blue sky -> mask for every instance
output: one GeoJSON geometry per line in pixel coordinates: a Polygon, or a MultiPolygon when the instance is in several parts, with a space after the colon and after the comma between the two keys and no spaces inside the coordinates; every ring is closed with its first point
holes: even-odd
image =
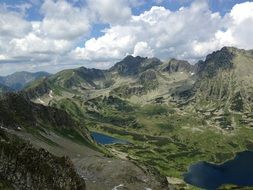
{"type": "Polygon", "coordinates": [[[155,56],[163,60],[167,60],[173,57],[187,60],[192,63],[204,58],[207,54],[224,46],[235,46],[239,48],[252,49],[253,43],[251,36],[253,29],[253,2],[241,0],[0,0],[0,75],[6,75],[16,71],[25,70],[32,71],[44,70],[53,73],[66,68],[83,66],[101,68],[107,68],[127,55],[137,55],[151,57],[155,56]]]}
{"type": "MultiPolygon", "coordinates": [[[[132,7],[133,12],[136,16],[146,10],[150,9],[153,6],[160,5],[158,6],[163,6],[171,10],[178,10],[180,7],[185,6],[189,6],[192,1],[193,0],[156,0],[158,1],[152,0],[145,0],[144,2],[140,1],[139,0],[140,4],[132,7]]],[[[29,9],[27,14],[28,18],[29,19],[34,20],[41,20],[43,16],[39,14],[40,5],[44,2],[41,0],[32,1],[28,0],[1,0],[0,2],[3,4],[11,5],[12,6],[21,5],[25,3],[32,4],[33,6],[29,9]]],[[[227,12],[236,4],[245,2],[245,0],[208,0],[209,5],[211,10],[213,11],[217,11],[223,14],[227,12]]],[[[69,2],[76,6],[83,6],[87,4],[84,0],[68,0],[68,2],[69,2]]]]}
{"type": "MultiPolygon", "coordinates": [[[[138,5],[132,6],[132,12],[134,15],[138,15],[149,9],[153,6],[162,6],[170,10],[175,11],[179,9],[180,7],[185,6],[189,6],[192,2],[192,0],[156,0],[158,1],[152,0],[144,0],[143,2],[139,0],[140,4],[138,5]]],[[[1,0],[1,3],[12,6],[14,6],[14,7],[8,9],[10,9],[19,11],[15,6],[20,5],[26,4],[31,4],[31,6],[27,11],[25,17],[26,19],[31,21],[38,20],[42,20],[44,15],[40,13],[40,8],[43,2],[42,0],[28,1],[30,0],[1,0]]],[[[222,15],[224,15],[231,10],[232,7],[236,4],[245,2],[245,0],[208,0],[208,2],[210,9],[214,12],[218,12],[222,15]]],[[[107,24],[101,24],[97,23],[93,25],[92,30],[90,36],[93,37],[98,37],[102,34],[101,31],[109,25],[107,24]]],[[[83,0],[68,0],[68,2],[78,7],[82,6],[86,6],[86,2],[83,0]]]]}

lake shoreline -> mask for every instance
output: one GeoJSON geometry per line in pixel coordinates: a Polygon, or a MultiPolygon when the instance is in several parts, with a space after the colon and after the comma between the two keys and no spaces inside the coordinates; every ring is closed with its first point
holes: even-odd
{"type": "Polygon", "coordinates": [[[253,151],[248,151],[238,152],[233,159],[226,161],[222,164],[215,164],[208,162],[204,161],[200,161],[190,166],[189,167],[187,172],[183,174],[184,181],[187,183],[200,188],[209,189],[216,189],[224,185],[228,185],[230,184],[244,187],[253,186],[253,162],[252,164],[253,156],[253,151]]]}
{"type": "Polygon", "coordinates": [[[100,132],[92,131],[91,134],[91,138],[92,136],[93,140],[100,144],[105,145],[120,144],[128,144],[129,142],[125,140],[117,138],[114,137],[106,134],[104,134],[100,132]]]}

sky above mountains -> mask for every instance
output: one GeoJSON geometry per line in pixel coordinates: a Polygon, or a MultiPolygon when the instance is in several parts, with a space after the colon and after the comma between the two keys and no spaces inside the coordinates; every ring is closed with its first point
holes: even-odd
{"type": "Polygon", "coordinates": [[[151,57],[155,56],[163,60],[171,58],[184,59],[193,63],[200,59],[203,59],[205,55],[224,46],[233,46],[246,49],[253,49],[253,1],[233,0],[57,0],[0,0],[0,75],[6,75],[20,70],[35,71],[43,70],[53,73],[63,69],[81,66],[100,68],[107,68],[127,55],[137,55],[151,57]]]}

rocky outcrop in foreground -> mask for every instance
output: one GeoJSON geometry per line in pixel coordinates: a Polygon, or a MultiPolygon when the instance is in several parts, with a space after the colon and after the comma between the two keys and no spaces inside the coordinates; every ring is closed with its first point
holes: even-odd
{"type": "Polygon", "coordinates": [[[43,149],[35,149],[32,145],[21,140],[14,136],[5,133],[1,128],[0,133],[0,182],[5,183],[15,189],[24,190],[35,190],[39,189],[50,190],[85,190],[85,184],[84,180],[79,177],[76,173],[74,168],[70,160],[66,157],[57,157],[51,154],[43,149]]]}

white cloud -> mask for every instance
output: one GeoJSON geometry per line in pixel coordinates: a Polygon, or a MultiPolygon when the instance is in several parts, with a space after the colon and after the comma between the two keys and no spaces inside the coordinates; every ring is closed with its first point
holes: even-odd
{"type": "Polygon", "coordinates": [[[189,59],[203,56],[200,51],[196,52],[193,51],[193,42],[205,42],[211,40],[215,35],[215,34],[220,27],[222,19],[218,13],[212,13],[208,8],[206,1],[199,1],[192,4],[191,7],[181,9],[175,12],[173,12],[163,7],[153,7],[149,10],[137,16],[132,16],[128,23],[112,26],[107,30],[103,36],[96,39],[91,39],[86,42],[84,48],[77,48],[74,52],[81,58],[91,60],[101,59],[114,60],[119,59],[128,54],[132,54],[137,55],[137,53],[144,55],[153,55],[162,58],[176,57],[179,58],[189,59]]]}
{"type": "Polygon", "coordinates": [[[253,2],[244,2],[246,3],[237,4],[233,7],[230,13],[230,15],[236,24],[239,24],[243,22],[248,19],[252,19],[253,17],[253,2]]]}
{"type": "Polygon", "coordinates": [[[3,4],[3,6],[7,9],[11,9],[15,10],[19,13],[23,15],[25,15],[26,11],[30,9],[32,6],[32,4],[27,2],[25,3],[20,2],[22,3],[18,4],[3,4]]]}
{"type": "Polygon", "coordinates": [[[149,46],[147,42],[139,42],[135,45],[134,50],[134,51],[133,55],[136,56],[151,57],[153,56],[153,51],[149,46]]]}
{"type": "Polygon", "coordinates": [[[23,19],[23,14],[21,13],[10,11],[7,10],[6,6],[1,6],[0,4],[0,61],[2,60],[6,60],[11,59],[11,52],[9,52],[10,46],[10,41],[13,39],[17,38],[21,38],[31,31],[32,29],[32,24],[29,22],[23,19]]]}
{"type": "Polygon", "coordinates": [[[135,44],[134,42],[136,41],[135,37],[131,35],[132,29],[128,27],[120,26],[115,26],[105,31],[105,35],[97,39],[93,38],[89,40],[85,43],[85,48],[79,48],[79,47],[72,51],[71,55],[78,58],[85,60],[94,61],[94,62],[101,61],[106,61],[104,62],[121,59],[123,57],[131,53],[129,47],[131,47],[135,44]]]}
{"type": "MultiPolygon", "coordinates": [[[[41,13],[45,16],[41,21],[26,21],[24,14],[16,12],[10,11],[4,7],[0,9],[0,65],[9,64],[9,67],[13,67],[15,64],[15,68],[25,68],[26,64],[28,70],[33,64],[33,68],[42,68],[41,65],[47,65],[48,69],[47,70],[67,64],[71,65],[72,64],[66,56],[66,55],[74,46],[78,39],[88,34],[90,29],[90,23],[86,9],[82,8],[77,8],[63,0],[61,1],[45,0],[41,8],[41,13]]],[[[3,67],[0,72],[5,73],[14,70],[13,68],[3,67]]]]}
{"type": "MultiPolygon", "coordinates": [[[[122,23],[128,20],[131,16],[131,9],[129,6],[129,2],[125,0],[87,0],[88,5],[92,13],[93,12],[97,16],[98,20],[98,21],[111,24],[115,24],[122,23]]],[[[137,2],[131,2],[134,4],[137,2]]]]}
{"type": "Polygon", "coordinates": [[[105,31],[104,35],[96,39],[92,38],[86,42],[83,48],[78,48],[72,52],[80,59],[94,61],[106,60],[114,62],[128,54],[148,56],[155,56],[163,59],[167,59],[171,57],[182,59],[186,59],[193,62],[203,58],[209,53],[224,46],[236,46],[244,48],[253,48],[253,39],[251,36],[253,32],[253,3],[247,2],[235,5],[229,13],[223,17],[218,13],[210,12],[207,1],[203,0],[199,0],[192,3],[190,7],[183,7],[176,11],[171,11],[163,7],[159,7],[155,6],[148,10],[137,16],[131,16],[131,19],[123,24],[119,24],[112,26],[105,31]]]}
{"type": "Polygon", "coordinates": [[[224,46],[234,46],[240,48],[249,49],[253,49],[253,41],[252,37],[253,31],[253,2],[244,2],[246,3],[237,4],[233,7],[231,11],[224,16],[221,27],[217,29],[217,31],[211,40],[202,42],[196,42],[194,45],[194,51],[198,53],[203,56],[210,52],[220,48],[224,46]]]}
{"type": "Polygon", "coordinates": [[[5,7],[0,6],[0,38],[2,37],[6,38],[20,37],[27,33],[31,28],[31,24],[23,19],[22,18],[22,14],[16,12],[12,12],[8,11],[5,7]]]}
{"type": "Polygon", "coordinates": [[[15,39],[11,40],[9,44],[11,48],[11,52],[12,50],[14,54],[17,53],[22,55],[23,54],[28,54],[28,57],[30,53],[46,53],[51,54],[49,53],[55,54],[57,53],[58,54],[67,50],[71,47],[71,42],[68,41],[63,39],[56,39],[58,40],[46,38],[42,38],[31,32],[23,38],[19,39],[15,39]]]}
{"type": "Polygon", "coordinates": [[[87,34],[90,28],[88,13],[86,9],[82,8],[73,7],[73,6],[65,1],[60,1],[46,0],[42,6],[41,10],[45,17],[42,22],[41,25],[41,29],[45,36],[55,38],[68,39],[72,40],[83,35],[87,34]]]}
{"type": "Polygon", "coordinates": [[[237,46],[241,48],[245,48],[248,49],[253,48],[253,40],[252,36],[253,32],[253,2],[246,2],[244,3],[238,4],[233,7],[230,13],[226,15],[228,20],[228,25],[227,29],[224,33],[223,31],[224,38],[221,38],[221,40],[229,38],[232,43],[232,45],[237,46]]]}
{"type": "Polygon", "coordinates": [[[196,0],[188,7],[181,7],[178,11],[173,11],[160,6],[154,6],[139,15],[132,15],[131,11],[131,7],[136,6],[141,6],[146,0],[137,1],[135,0],[87,0],[87,6],[81,6],[77,7],[70,3],[74,1],[58,0],[60,1],[48,0],[44,0],[41,9],[41,13],[44,18],[40,21],[27,21],[21,11],[16,12],[8,10],[6,7],[0,6],[0,74],[7,73],[18,69],[27,70],[31,67],[34,70],[41,70],[54,71],[77,66],[82,65],[89,67],[105,68],[121,59],[128,54],[144,56],[155,56],[162,59],[168,59],[172,57],[182,59],[186,59],[193,62],[203,58],[207,54],[224,46],[234,46],[249,49],[253,49],[253,38],[251,37],[253,32],[253,2],[246,2],[235,5],[225,16],[212,12],[208,6],[207,0],[196,0]],[[93,23],[107,23],[109,27],[105,29],[100,37],[87,39],[93,23]],[[76,47],[85,36],[84,46],[76,47]]]}
{"type": "Polygon", "coordinates": [[[132,7],[136,7],[141,6],[148,2],[148,0],[128,0],[130,6],[132,7]]]}

